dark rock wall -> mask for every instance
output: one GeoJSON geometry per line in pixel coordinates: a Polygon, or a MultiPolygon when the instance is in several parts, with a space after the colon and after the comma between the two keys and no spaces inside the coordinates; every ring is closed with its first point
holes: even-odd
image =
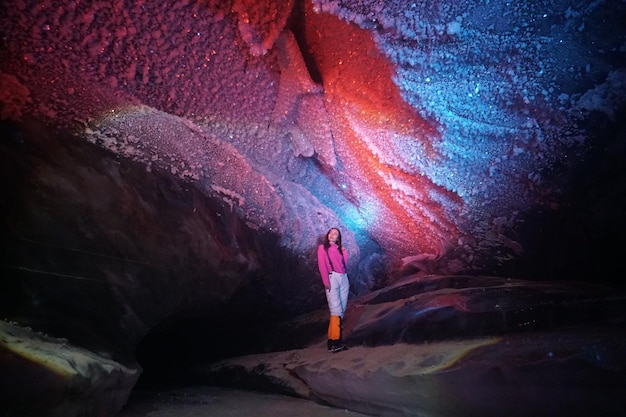
{"type": "Polygon", "coordinates": [[[4,123],[3,154],[7,156],[3,169],[5,231],[3,235],[5,282],[7,289],[2,292],[2,315],[25,324],[70,338],[77,343],[97,349],[114,348],[130,353],[150,328],[176,311],[208,315],[220,314],[233,321],[269,319],[312,308],[322,303],[320,279],[310,272],[314,267],[311,260],[298,257],[281,247],[277,236],[252,230],[221,200],[209,199],[191,182],[184,182],[168,173],[156,170],[148,173],[142,165],[119,158],[108,151],[72,137],[57,137],[40,126],[25,130],[4,123]]]}

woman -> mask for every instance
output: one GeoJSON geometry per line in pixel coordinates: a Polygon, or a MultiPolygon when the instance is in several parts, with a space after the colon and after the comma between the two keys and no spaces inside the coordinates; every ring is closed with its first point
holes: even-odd
{"type": "Polygon", "coordinates": [[[346,249],[342,245],[341,234],[338,228],[331,228],[326,235],[323,244],[319,245],[317,253],[319,270],[325,289],[326,296],[330,313],[330,320],[328,330],[328,349],[332,352],[337,352],[347,349],[342,341],[341,328],[341,321],[344,315],[348,298],[349,290],[349,283],[346,266],[348,259],[348,254],[346,249]]]}

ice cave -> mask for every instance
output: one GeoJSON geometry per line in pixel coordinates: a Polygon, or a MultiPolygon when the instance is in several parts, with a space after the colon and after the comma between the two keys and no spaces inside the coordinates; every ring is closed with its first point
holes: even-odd
{"type": "Polygon", "coordinates": [[[55,417],[348,416],[489,417],[620,416],[626,408],[626,290],[623,276],[626,226],[626,2],[622,0],[167,0],[5,0],[0,6],[0,127],[2,246],[0,304],[0,417],[55,417]],[[339,228],[348,256],[349,299],[341,327],[344,352],[327,350],[329,311],[315,253],[331,228],[339,228]]]}

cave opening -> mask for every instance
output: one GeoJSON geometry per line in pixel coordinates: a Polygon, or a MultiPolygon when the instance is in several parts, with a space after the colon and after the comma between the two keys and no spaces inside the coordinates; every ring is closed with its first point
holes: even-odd
{"type": "Polygon", "coordinates": [[[148,389],[169,386],[186,385],[193,382],[190,372],[193,367],[211,363],[232,356],[254,353],[256,349],[253,338],[247,338],[250,343],[244,343],[240,340],[235,340],[235,335],[241,336],[245,332],[233,332],[234,324],[229,325],[224,322],[217,322],[213,319],[199,316],[187,318],[175,317],[169,318],[149,331],[143,338],[136,348],[136,359],[142,370],[136,389],[148,389]]]}
{"type": "Polygon", "coordinates": [[[138,389],[151,389],[166,386],[180,386],[201,384],[206,382],[203,368],[221,360],[241,356],[302,348],[325,340],[327,324],[325,314],[310,313],[317,319],[305,324],[299,323],[295,329],[286,317],[268,317],[260,318],[259,314],[237,315],[233,310],[231,314],[207,315],[203,313],[187,314],[178,313],[166,319],[149,331],[143,338],[136,348],[136,358],[143,370],[137,386],[138,389]]]}

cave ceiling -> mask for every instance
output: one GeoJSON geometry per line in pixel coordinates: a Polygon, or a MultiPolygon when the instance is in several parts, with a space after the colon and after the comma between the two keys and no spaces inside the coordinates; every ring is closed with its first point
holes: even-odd
{"type": "Polygon", "coordinates": [[[329,227],[339,225],[359,267],[361,288],[371,287],[373,278],[366,272],[383,257],[432,272],[451,273],[479,270],[489,262],[504,263],[528,250],[515,230],[529,212],[558,210],[566,182],[558,170],[584,157],[594,138],[588,119],[597,114],[608,124],[617,122],[623,108],[626,75],[622,23],[624,2],[534,1],[348,1],[326,0],[298,1],[115,1],[109,2],[16,0],[3,3],[0,19],[2,30],[2,119],[25,123],[35,120],[111,152],[121,160],[137,162],[148,172],[163,172],[192,184],[208,198],[222,202],[252,230],[277,235],[280,246],[306,256],[329,227]]]}

